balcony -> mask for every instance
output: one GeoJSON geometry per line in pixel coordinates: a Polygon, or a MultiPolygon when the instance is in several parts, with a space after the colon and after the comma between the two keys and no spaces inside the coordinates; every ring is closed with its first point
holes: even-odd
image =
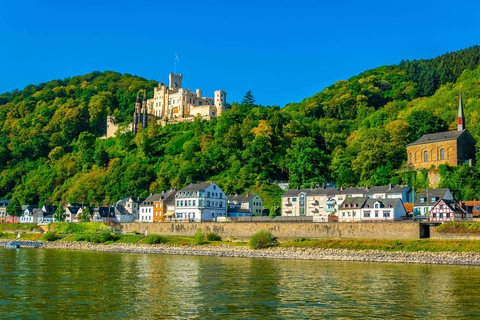
{"type": "Polygon", "coordinates": [[[290,202],[284,202],[282,203],[286,206],[292,206],[292,203],[290,202]]]}
{"type": "Polygon", "coordinates": [[[336,212],[336,208],[332,207],[334,208],[331,208],[327,207],[326,209],[325,207],[325,212],[336,212]]]}

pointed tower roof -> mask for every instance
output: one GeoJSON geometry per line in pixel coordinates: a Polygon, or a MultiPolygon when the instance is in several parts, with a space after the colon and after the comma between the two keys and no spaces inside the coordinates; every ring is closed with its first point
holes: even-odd
{"type": "Polygon", "coordinates": [[[465,130],[465,119],[463,109],[462,94],[460,90],[459,100],[458,115],[458,119],[457,130],[460,131],[461,131],[465,130]]]}

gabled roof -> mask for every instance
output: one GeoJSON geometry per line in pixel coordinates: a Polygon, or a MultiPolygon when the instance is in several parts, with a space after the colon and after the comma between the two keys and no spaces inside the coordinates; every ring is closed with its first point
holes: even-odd
{"type": "Polygon", "coordinates": [[[346,209],[355,208],[359,208],[359,209],[363,207],[368,198],[369,197],[346,197],[346,199],[344,200],[340,206],[339,210],[346,209]],[[352,207],[345,208],[344,205],[352,205],[352,207]]]}
{"type": "Polygon", "coordinates": [[[439,204],[443,203],[453,212],[457,212],[466,213],[466,211],[454,200],[444,199],[440,199],[436,204],[434,208],[438,206],[439,204]]]}
{"type": "Polygon", "coordinates": [[[380,203],[380,208],[386,208],[390,207],[394,208],[397,207],[398,203],[403,201],[400,198],[384,199],[369,198],[366,202],[364,206],[366,207],[367,206],[370,208],[374,208],[374,204],[378,202],[380,203]]]}
{"type": "Polygon", "coordinates": [[[416,194],[417,199],[415,201],[415,206],[426,206],[428,200],[428,202],[429,206],[435,204],[438,200],[443,199],[449,190],[448,188],[441,188],[437,189],[428,189],[428,198],[427,195],[427,190],[424,190],[419,193],[416,194]],[[420,198],[426,198],[427,202],[419,202],[420,198]],[[438,199],[433,202],[431,199],[432,198],[438,199]]]}
{"type": "Polygon", "coordinates": [[[169,200],[169,199],[173,197],[174,198],[176,194],[177,190],[174,189],[163,192],[160,194],[160,198],[157,200],[154,201],[164,201],[164,202],[169,200]]]}
{"type": "Polygon", "coordinates": [[[139,205],[142,206],[152,206],[153,204],[153,202],[159,201],[161,199],[162,195],[163,194],[153,194],[149,196],[139,205]]]}
{"type": "Polygon", "coordinates": [[[115,216],[115,212],[113,207],[99,207],[94,211],[98,212],[99,216],[104,218],[113,217],[115,216]]]}
{"type": "Polygon", "coordinates": [[[203,191],[213,183],[207,182],[203,183],[190,184],[179,191],[180,192],[199,191],[203,191]]]}
{"type": "Polygon", "coordinates": [[[0,200],[0,207],[5,207],[9,204],[10,200],[0,200]]]}
{"type": "Polygon", "coordinates": [[[417,140],[412,143],[407,145],[408,146],[423,144],[435,142],[454,140],[457,140],[461,135],[465,133],[473,139],[473,138],[470,134],[466,128],[465,130],[459,131],[458,130],[441,132],[437,133],[427,134],[421,137],[417,140]]]}

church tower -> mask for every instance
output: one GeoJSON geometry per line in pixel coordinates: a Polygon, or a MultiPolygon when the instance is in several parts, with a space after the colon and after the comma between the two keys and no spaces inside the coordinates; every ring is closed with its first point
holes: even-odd
{"type": "Polygon", "coordinates": [[[458,122],[457,129],[458,131],[462,131],[465,130],[465,119],[463,109],[462,97],[462,93],[460,92],[459,100],[458,117],[458,122]]]}

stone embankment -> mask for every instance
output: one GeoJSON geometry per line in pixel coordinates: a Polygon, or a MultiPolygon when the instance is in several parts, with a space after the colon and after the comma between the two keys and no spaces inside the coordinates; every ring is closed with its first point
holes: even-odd
{"type": "Polygon", "coordinates": [[[480,266],[480,253],[433,252],[389,252],[377,250],[361,250],[357,251],[341,249],[304,248],[284,247],[275,247],[266,249],[254,250],[244,246],[231,246],[227,245],[213,246],[209,245],[199,246],[190,245],[182,246],[161,244],[157,245],[125,244],[113,244],[107,245],[82,242],[68,242],[58,241],[56,242],[44,242],[42,248],[72,250],[124,253],[177,255],[203,256],[224,257],[259,258],[278,259],[313,260],[352,261],[377,262],[402,263],[442,264],[457,265],[465,265],[480,266]]]}

